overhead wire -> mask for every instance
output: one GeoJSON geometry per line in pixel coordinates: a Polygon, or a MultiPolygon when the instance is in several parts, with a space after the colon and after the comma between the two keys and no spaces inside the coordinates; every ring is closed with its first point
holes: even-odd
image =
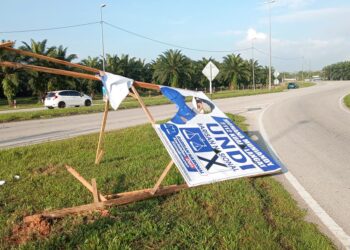
{"type": "Polygon", "coordinates": [[[31,29],[21,30],[14,30],[4,31],[0,31],[0,33],[6,34],[21,33],[32,32],[47,31],[63,29],[79,27],[83,26],[87,26],[91,25],[98,24],[101,22],[99,21],[95,22],[91,22],[79,24],[63,26],[52,27],[46,28],[31,29]]]}
{"type": "Polygon", "coordinates": [[[126,29],[119,26],[117,26],[108,22],[103,22],[107,25],[114,28],[129,34],[151,41],[168,46],[182,49],[187,50],[195,51],[199,52],[218,53],[230,53],[249,50],[252,48],[247,48],[232,50],[212,50],[202,49],[192,48],[166,42],[152,38],[146,36],[132,31],[126,29]]]}
{"type": "MultiPolygon", "coordinates": [[[[252,48],[258,52],[263,53],[261,54],[269,55],[268,53],[255,47],[251,47],[239,49],[231,50],[213,50],[194,48],[184,46],[163,41],[149,37],[144,35],[124,28],[108,22],[102,21],[102,22],[108,26],[121,31],[143,39],[145,39],[153,42],[171,47],[176,48],[192,51],[200,52],[213,53],[232,53],[251,50],[252,48]]],[[[34,32],[47,31],[65,29],[74,28],[93,25],[98,24],[102,24],[101,21],[94,21],[96,22],[90,22],[72,25],[61,26],[42,28],[31,29],[19,30],[10,30],[0,31],[0,33],[5,34],[23,33],[30,32],[34,32]]],[[[281,60],[299,60],[304,57],[297,57],[291,58],[275,56],[272,56],[273,58],[281,60]]]]}
{"type": "MultiPolygon", "coordinates": [[[[302,57],[285,57],[273,56],[271,57],[279,60],[300,60],[304,58],[302,57]]],[[[267,56],[270,54],[266,52],[255,47],[251,47],[252,50],[252,48],[258,52],[259,52],[267,56]]]]}

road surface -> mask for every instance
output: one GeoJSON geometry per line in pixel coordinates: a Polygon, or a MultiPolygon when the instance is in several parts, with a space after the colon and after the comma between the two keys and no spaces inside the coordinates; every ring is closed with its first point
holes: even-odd
{"type": "MultiPolygon", "coordinates": [[[[247,117],[250,124],[253,138],[263,141],[261,135],[265,135],[269,141],[270,146],[276,151],[280,160],[297,181],[332,220],[344,231],[345,243],[350,232],[350,113],[340,105],[339,99],[350,91],[350,82],[330,82],[328,83],[321,83],[313,87],[286,91],[279,93],[223,99],[214,101],[223,111],[241,114],[247,117]]],[[[0,125],[0,148],[4,148],[66,138],[99,131],[102,117],[102,113],[58,118],[53,119],[6,123],[0,125]]],[[[147,119],[141,109],[131,109],[110,112],[106,130],[113,130],[147,122],[147,119]]],[[[175,105],[163,105],[149,108],[157,120],[171,117],[175,112],[175,105]]],[[[320,209],[313,207],[317,215],[320,209]]],[[[329,231],[334,233],[334,228],[329,231]]]]}

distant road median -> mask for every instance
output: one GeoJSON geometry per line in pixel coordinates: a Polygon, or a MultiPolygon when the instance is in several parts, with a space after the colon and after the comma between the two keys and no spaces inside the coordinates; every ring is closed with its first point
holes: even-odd
{"type": "MultiPolygon", "coordinates": [[[[103,102],[99,100],[93,102],[100,105],[95,105],[88,107],[69,108],[48,110],[41,110],[29,111],[6,113],[0,114],[0,123],[8,122],[29,120],[36,119],[44,119],[67,116],[73,115],[95,113],[102,112],[104,108],[103,102]]],[[[227,91],[222,91],[214,93],[211,97],[211,99],[219,99],[235,97],[242,96],[246,96],[264,94],[280,92],[286,89],[285,86],[274,87],[270,92],[268,89],[245,90],[227,91]]],[[[161,105],[164,104],[170,104],[169,100],[164,97],[160,95],[158,96],[148,96],[142,98],[147,106],[161,105]]],[[[131,98],[127,98],[121,105],[118,109],[124,109],[135,108],[139,107],[139,103],[135,100],[131,98]]],[[[315,85],[314,83],[299,83],[300,88],[307,87],[315,85]]],[[[31,103],[27,105],[31,108],[34,107],[43,107],[36,104],[31,103]]],[[[27,107],[23,102],[22,107],[27,107]]],[[[0,110],[6,110],[6,109],[0,107],[0,110]]],[[[211,96],[207,94],[209,97],[211,96]]]]}
{"type": "Polygon", "coordinates": [[[348,95],[344,97],[344,102],[345,106],[349,108],[350,110],[350,94],[348,94],[348,95]]]}

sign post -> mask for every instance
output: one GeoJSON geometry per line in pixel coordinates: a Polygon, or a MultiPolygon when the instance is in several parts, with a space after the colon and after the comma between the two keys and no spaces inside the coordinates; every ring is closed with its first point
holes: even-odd
{"type": "Polygon", "coordinates": [[[280,80],[276,78],[281,74],[277,71],[275,71],[274,74],[273,74],[276,79],[274,81],[274,85],[278,85],[280,82],[278,81],[280,80]]]}
{"type": "Polygon", "coordinates": [[[219,72],[219,70],[213,62],[209,61],[207,65],[206,65],[202,71],[202,73],[206,76],[209,81],[209,91],[211,95],[212,93],[212,82],[215,78],[219,72]]]}

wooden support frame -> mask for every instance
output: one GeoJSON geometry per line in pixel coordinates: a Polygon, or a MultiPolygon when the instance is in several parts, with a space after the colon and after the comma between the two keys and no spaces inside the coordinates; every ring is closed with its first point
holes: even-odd
{"type": "MultiPolygon", "coordinates": [[[[80,175],[75,169],[70,166],[66,165],[66,167],[67,171],[71,174],[79,181],[92,193],[94,192],[93,187],[93,185],[91,184],[80,175]]],[[[106,197],[101,194],[99,194],[99,200],[101,201],[105,201],[107,200],[106,197]]]]}
{"type": "Polygon", "coordinates": [[[172,159],[164,170],[162,174],[151,191],[149,192],[153,195],[158,191],[161,184],[164,179],[170,170],[173,164],[174,164],[174,163],[172,159]]]}
{"type": "Polygon", "coordinates": [[[3,61],[1,63],[0,61],[0,66],[4,67],[8,67],[18,69],[25,69],[30,70],[47,73],[60,75],[69,76],[73,77],[86,79],[100,81],[100,77],[98,76],[88,74],[84,73],[75,72],[66,70],[57,69],[46,67],[31,65],[29,65],[18,63],[3,61]]]}
{"type": "MultiPolygon", "coordinates": [[[[105,133],[105,128],[107,119],[109,104],[108,100],[105,105],[105,108],[102,120],[99,137],[97,149],[95,159],[95,164],[98,165],[101,161],[104,154],[103,145],[105,133]]],[[[141,106],[151,124],[155,124],[155,120],[151,113],[143,101],[136,88],[132,85],[131,88],[132,92],[129,93],[129,95],[137,100],[141,106]]],[[[134,84],[135,85],[140,87],[159,91],[159,86],[157,85],[148,83],[140,82],[135,81],[134,84]]]]}
{"type": "MultiPolygon", "coordinates": [[[[38,218],[46,217],[53,218],[59,218],[71,214],[75,214],[85,212],[89,212],[98,210],[102,210],[106,207],[126,204],[159,196],[167,195],[188,188],[187,184],[177,185],[172,185],[165,187],[161,187],[162,182],[170,170],[174,162],[171,160],[164,170],[154,186],[151,188],[138,190],[104,196],[98,191],[96,179],[92,178],[90,183],[85,179],[73,168],[67,165],[66,166],[67,171],[71,174],[91,192],[93,196],[93,203],[83,205],[79,206],[51,211],[46,211],[40,214],[28,216],[24,218],[24,222],[30,222],[38,218]]],[[[0,62],[0,66],[5,67],[9,67],[17,69],[23,69],[73,77],[100,81],[101,72],[97,69],[92,68],[82,65],[68,62],[50,57],[12,48],[14,44],[13,42],[6,42],[4,43],[0,43],[0,49],[6,50],[26,56],[34,57],[40,59],[80,69],[93,73],[100,74],[98,75],[94,75],[83,73],[46,67],[9,62],[4,61],[0,62]]],[[[155,120],[151,113],[143,101],[136,89],[138,87],[160,91],[160,86],[154,84],[136,81],[134,83],[131,87],[132,93],[128,94],[134,98],[137,99],[151,124],[155,125],[155,120]]],[[[104,154],[103,145],[104,133],[107,120],[109,105],[109,100],[105,104],[105,109],[102,121],[98,145],[96,154],[95,163],[98,164],[101,160],[104,154]]]]}
{"type": "Polygon", "coordinates": [[[12,47],[14,44],[14,42],[13,42],[9,41],[11,42],[6,42],[0,43],[0,48],[5,49],[3,48],[12,47]]]}
{"type": "Polygon", "coordinates": [[[100,130],[99,138],[98,143],[95,160],[95,164],[99,164],[104,154],[103,143],[106,124],[109,108],[109,103],[108,99],[105,103],[105,107],[103,115],[102,122],[100,130]]]}
{"type": "Polygon", "coordinates": [[[119,198],[113,198],[106,201],[96,202],[78,206],[50,211],[46,211],[42,213],[29,216],[25,217],[24,221],[28,223],[38,218],[61,218],[68,215],[77,214],[102,210],[112,206],[123,205],[160,196],[168,195],[174,193],[175,193],[188,188],[187,184],[183,184],[181,185],[172,185],[159,189],[158,192],[153,195],[150,193],[150,189],[146,189],[135,191],[131,193],[121,193],[114,195],[119,198]]]}

